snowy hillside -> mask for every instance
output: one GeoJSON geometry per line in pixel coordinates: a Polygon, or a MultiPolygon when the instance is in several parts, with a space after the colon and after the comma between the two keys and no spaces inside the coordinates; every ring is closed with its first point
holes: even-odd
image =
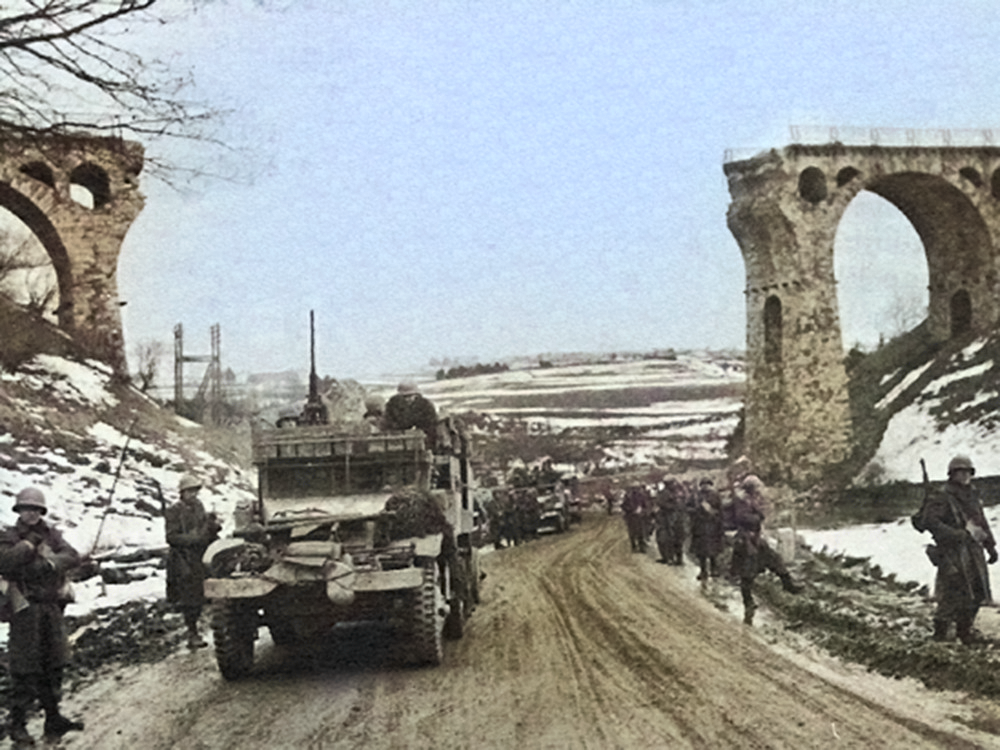
{"type": "Polygon", "coordinates": [[[687,462],[721,465],[726,459],[725,446],[739,422],[744,379],[743,361],[720,354],[682,354],[670,359],[652,359],[517,370],[458,379],[429,382],[422,386],[425,393],[444,413],[463,414],[470,412],[485,415],[491,420],[482,429],[498,431],[518,421],[534,432],[590,440],[603,451],[599,469],[612,470],[634,467],[659,467],[669,470],[687,462]]]}
{"type": "MultiPolygon", "coordinates": [[[[216,511],[222,519],[230,519],[236,501],[254,497],[253,477],[234,455],[226,456],[206,445],[204,428],[166,412],[130,386],[116,384],[108,367],[92,361],[79,362],[48,355],[38,355],[16,374],[0,374],[0,523],[11,524],[17,520],[12,508],[17,491],[32,484],[44,490],[51,518],[80,552],[106,559],[103,566],[121,568],[120,580],[135,580],[138,586],[162,594],[165,583],[155,564],[142,563],[148,552],[166,548],[161,512],[162,502],[175,502],[178,480],[184,472],[191,472],[206,484],[200,496],[207,509],[216,511]]],[[[81,607],[100,592],[104,603],[135,595],[135,586],[101,586],[98,578],[77,585],[81,607]]]]}

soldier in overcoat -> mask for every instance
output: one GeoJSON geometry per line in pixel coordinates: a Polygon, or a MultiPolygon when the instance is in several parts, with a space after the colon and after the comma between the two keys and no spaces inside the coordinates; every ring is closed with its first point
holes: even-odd
{"type": "Polygon", "coordinates": [[[701,481],[691,509],[691,552],[699,562],[700,570],[698,579],[703,581],[719,575],[718,564],[718,555],[724,551],[725,539],[721,497],[714,487],[711,479],[705,478],[701,481]]]}
{"type": "Polygon", "coordinates": [[[8,583],[8,594],[12,607],[8,642],[9,664],[12,681],[8,729],[15,744],[31,746],[34,742],[26,727],[27,713],[37,698],[45,713],[44,731],[47,740],[55,740],[70,731],[83,730],[83,723],[63,716],[59,709],[63,671],[69,659],[69,646],[62,613],[70,598],[67,588],[67,574],[82,562],[79,553],[66,541],[58,530],[44,520],[47,509],[44,494],[37,487],[28,487],[18,493],[14,507],[18,519],[15,525],[0,531],[0,573],[8,583]]]}
{"type": "Polygon", "coordinates": [[[650,509],[650,501],[649,494],[645,486],[638,484],[627,487],[622,503],[622,511],[626,525],[631,549],[634,552],[646,553],[650,509]]]}
{"type": "Polygon", "coordinates": [[[760,572],[769,570],[779,577],[786,592],[799,593],[802,587],[794,582],[780,555],[770,547],[762,535],[766,504],[763,494],[764,484],[756,475],[750,474],[743,479],[739,492],[734,495],[732,503],[727,508],[726,527],[736,532],[733,547],[730,574],[738,579],[744,608],[744,624],[752,624],[756,606],[752,591],[753,583],[760,572]]]}
{"type": "Polygon", "coordinates": [[[655,520],[656,526],[655,536],[660,557],[660,562],[672,565],[683,565],[683,551],[686,534],[686,509],[684,499],[684,488],[676,478],[669,478],[657,495],[655,520]]]}
{"type": "Polygon", "coordinates": [[[987,564],[996,562],[998,558],[996,543],[971,480],[975,472],[973,464],[967,456],[954,456],[948,466],[948,480],[942,490],[929,496],[923,511],[924,526],[933,535],[938,554],[935,590],[938,602],[934,618],[934,640],[945,640],[951,622],[955,622],[957,638],[965,644],[975,643],[972,628],[980,606],[991,602],[990,585],[987,564]]]}
{"type": "Polygon", "coordinates": [[[198,632],[198,622],[205,603],[204,586],[206,571],[202,559],[206,549],[218,536],[221,526],[216,516],[207,512],[197,495],[202,483],[190,474],[184,474],[179,483],[180,501],[167,508],[164,515],[165,520],[166,540],[169,546],[167,565],[167,600],[176,606],[182,615],[188,631],[188,646],[193,649],[203,647],[207,645],[198,632]]]}

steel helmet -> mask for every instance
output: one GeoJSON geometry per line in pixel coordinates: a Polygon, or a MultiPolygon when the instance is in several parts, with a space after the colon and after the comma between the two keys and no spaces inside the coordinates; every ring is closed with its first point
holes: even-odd
{"type": "Polygon", "coordinates": [[[15,512],[25,509],[35,509],[40,511],[43,515],[47,512],[46,501],[42,491],[36,487],[32,486],[23,489],[17,494],[15,504],[13,508],[15,512]]]}
{"type": "Polygon", "coordinates": [[[190,474],[184,474],[181,478],[179,484],[179,491],[182,492],[188,489],[197,489],[202,487],[202,483],[190,474]]]}
{"type": "Polygon", "coordinates": [[[948,475],[951,476],[954,471],[960,469],[968,469],[973,474],[976,472],[970,458],[964,455],[957,455],[951,459],[948,465],[948,475]]]}
{"type": "Polygon", "coordinates": [[[401,394],[414,394],[419,393],[419,389],[415,381],[407,380],[398,385],[397,392],[401,394]]]}
{"type": "Polygon", "coordinates": [[[760,495],[764,489],[764,485],[761,479],[755,475],[749,474],[743,481],[741,486],[745,491],[760,495]]]}

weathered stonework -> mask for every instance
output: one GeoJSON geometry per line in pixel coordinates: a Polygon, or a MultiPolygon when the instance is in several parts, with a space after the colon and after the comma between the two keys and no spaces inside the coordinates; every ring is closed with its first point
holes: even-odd
{"type": "Polygon", "coordinates": [[[116,277],[118,257],[126,233],[143,206],[144,199],[138,188],[138,177],[143,165],[143,146],[117,138],[77,137],[0,141],[0,205],[12,212],[33,231],[54,263],[60,301],[57,315],[59,326],[72,336],[90,355],[113,366],[117,372],[125,372],[125,357],[116,277]],[[93,199],[93,207],[82,205],[70,197],[71,184],[86,188],[93,199]]]}
{"type": "Polygon", "coordinates": [[[758,467],[774,479],[803,483],[817,477],[825,466],[844,460],[850,451],[851,427],[833,263],[835,232],[848,204],[862,190],[870,190],[892,203],[909,219],[924,244],[929,273],[928,322],[931,337],[940,341],[971,330],[989,330],[998,319],[998,248],[1000,244],[1000,148],[855,147],[833,144],[817,146],[792,145],[724,165],[732,198],[727,218],[744,258],[746,272],[747,346],[746,447],[758,467]]]}

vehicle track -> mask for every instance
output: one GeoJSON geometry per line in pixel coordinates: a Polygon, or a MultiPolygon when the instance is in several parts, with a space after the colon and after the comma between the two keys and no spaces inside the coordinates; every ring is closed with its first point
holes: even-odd
{"type": "Polygon", "coordinates": [[[446,644],[444,663],[437,668],[410,668],[395,660],[388,635],[359,628],[346,630],[323,648],[276,648],[262,635],[253,672],[244,681],[224,682],[208,652],[180,653],[158,664],[126,668],[71,697],[70,709],[87,717],[87,731],[64,742],[68,748],[201,748],[205,750],[272,748],[719,748],[868,748],[873,745],[914,748],[968,748],[992,746],[927,725],[918,719],[849,692],[779,655],[736,617],[716,609],[692,586],[693,570],[657,564],[651,555],[631,554],[621,517],[590,513],[574,530],[485,555],[482,603],[469,621],[464,639],[446,644]]]}

